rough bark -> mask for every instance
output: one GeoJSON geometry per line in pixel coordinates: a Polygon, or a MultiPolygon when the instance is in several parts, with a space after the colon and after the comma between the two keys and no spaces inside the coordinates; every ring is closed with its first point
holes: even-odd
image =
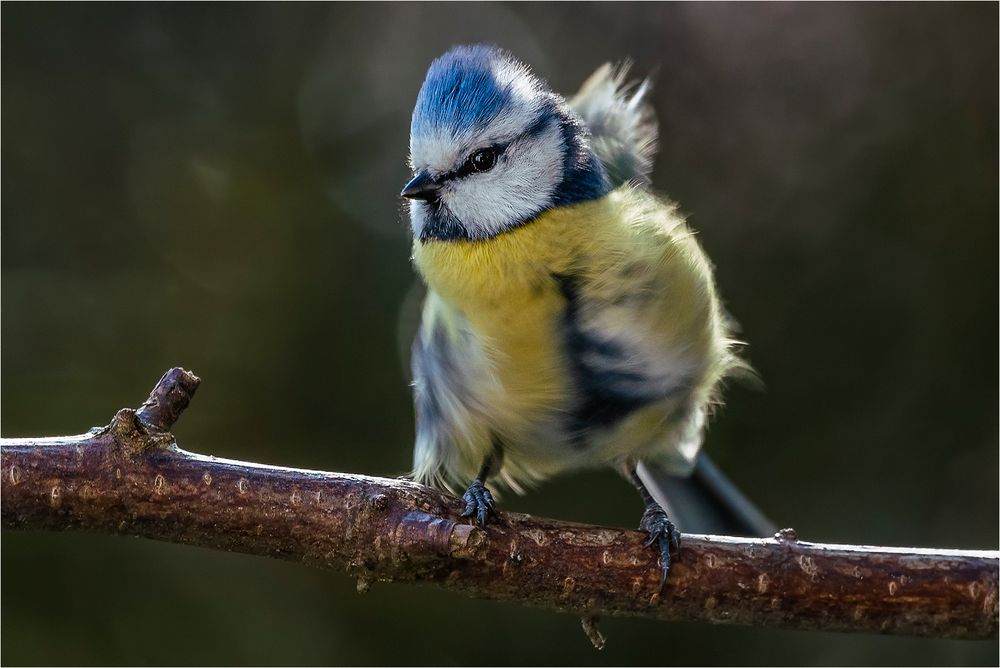
{"type": "Polygon", "coordinates": [[[209,457],[179,450],[169,431],[200,382],[185,370],[171,369],[139,410],[121,409],[108,427],[73,437],[0,440],[2,472],[2,518],[4,529],[79,529],[136,536],[282,558],[345,571],[357,578],[361,591],[374,581],[433,583],[480,597],[509,600],[579,614],[594,643],[603,642],[594,620],[601,615],[632,615],[665,619],[826,630],[859,631],[974,639],[998,635],[998,553],[816,544],[799,541],[789,529],[769,540],[687,535],[661,595],[656,551],[643,547],[644,535],[637,531],[580,525],[506,512],[485,531],[457,518],[464,505],[459,500],[410,481],[282,468],[209,457]]]}

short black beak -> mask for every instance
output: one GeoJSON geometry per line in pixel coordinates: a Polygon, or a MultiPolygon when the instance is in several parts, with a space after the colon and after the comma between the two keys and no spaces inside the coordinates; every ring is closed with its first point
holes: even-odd
{"type": "Polygon", "coordinates": [[[401,192],[401,196],[411,199],[420,200],[428,200],[433,199],[441,188],[441,184],[435,181],[426,170],[418,173],[406,184],[401,192]]]}

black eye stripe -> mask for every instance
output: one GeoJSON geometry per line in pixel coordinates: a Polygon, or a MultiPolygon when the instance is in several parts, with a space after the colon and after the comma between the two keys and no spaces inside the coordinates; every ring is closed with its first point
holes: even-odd
{"type": "Polygon", "coordinates": [[[504,154],[510,143],[505,144],[496,144],[491,146],[479,148],[471,153],[469,155],[459,168],[443,175],[438,179],[441,181],[460,178],[476,173],[488,172],[504,154]],[[484,151],[491,151],[493,155],[491,164],[486,168],[477,168],[473,163],[473,157],[484,151]]]}
{"type": "Polygon", "coordinates": [[[535,120],[521,133],[508,140],[485,147],[481,147],[469,153],[460,167],[451,171],[442,174],[436,179],[440,182],[461,178],[492,169],[512,144],[535,137],[546,130],[554,123],[559,121],[560,117],[553,105],[546,106],[535,120]],[[495,161],[488,169],[478,170],[471,163],[472,156],[485,149],[495,151],[495,161]]]}

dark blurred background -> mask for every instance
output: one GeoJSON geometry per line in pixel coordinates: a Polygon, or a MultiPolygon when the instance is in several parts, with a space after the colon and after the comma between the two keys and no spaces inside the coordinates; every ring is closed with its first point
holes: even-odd
{"type": "MultiPolygon", "coordinates": [[[[99,4],[4,4],[2,28],[2,433],[6,437],[78,433],[141,401],[166,367],[184,364],[205,381],[175,432],[182,446],[203,453],[291,466],[392,476],[408,470],[413,432],[405,351],[421,293],[409,264],[409,237],[398,193],[405,179],[410,109],[429,61],[456,42],[491,41],[510,49],[562,92],[571,92],[602,62],[632,57],[637,75],[652,71],[662,140],[653,183],[680,203],[715,263],[728,308],[737,317],[765,390],[733,385],[708,434],[709,452],[777,522],[814,541],[993,549],[998,546],[998,4],[448,4],[99,4]]],[[[3,664],[666,664],[994,664],[998,643],[843,635],[607,619],[605,652],[594,652],[575,617],[466,598],[436,589],[381,584],[362,597],[346,576],[283,562],[119,537],[7,532],[2,551],[3,664]]],[[[610,471],[558,479],[504,507],[580,521],[633,527],[642,508],[631,488],[610,471]]]]}

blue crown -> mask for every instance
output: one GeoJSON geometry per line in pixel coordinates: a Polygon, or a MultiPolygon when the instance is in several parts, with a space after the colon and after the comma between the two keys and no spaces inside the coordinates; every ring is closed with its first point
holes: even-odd
{"type": "Polygon", "coordinates": [[[446,131],[455,136],[466,131],[489,124],[511,100],[510,84],[501,85],[494,74],[498,67],[515,67],[522,70],[524,76],[534,78],[523,68],[519,67],[509,54],[496,47],[484,45],[454,47],[431,64],[417,99],[412,118],[411,133],[417,134],[446,131]]]}

